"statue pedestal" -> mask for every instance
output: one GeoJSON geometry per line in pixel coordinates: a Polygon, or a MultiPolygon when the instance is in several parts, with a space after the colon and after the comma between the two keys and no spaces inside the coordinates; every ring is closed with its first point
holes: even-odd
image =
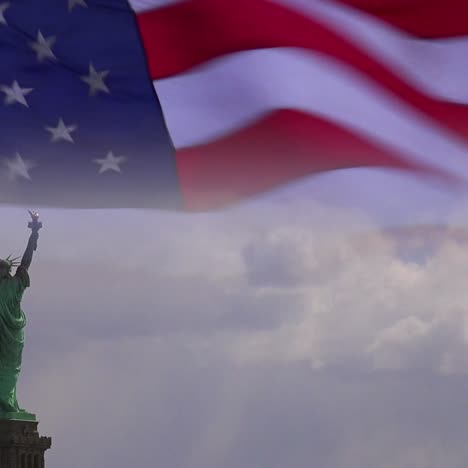
{"type": "Polygon", "coordinates": [[[44,452],[51,447],[51,437],[41,437],[37,430],[38,421],[33,421],[14,419],[0,419],[0,468],[45,468],[44,452]]]}
{"type": "Polygon", "coordinates": [[[4,412],[0,411],[0,421],[3,420],[21,420],[32,421],[36,421],[36,415],[25,411],[19,412],[4,412]]]}

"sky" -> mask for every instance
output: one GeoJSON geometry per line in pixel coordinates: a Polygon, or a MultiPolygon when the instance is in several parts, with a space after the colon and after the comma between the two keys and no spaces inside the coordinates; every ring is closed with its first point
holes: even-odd
{"type": "MultiPolygon", "coordinates": [[[[468,259],[468,202],[416,187],[410,193],[378,185],[378,173],[372,186],[360,184],[361,170],[351,177],[325,175],[240,206],[210,214],[187,214],[145,210],[80,210],[38,209],[44,224],[30,271],[31,287],[24,293],[23,306],[27,319],[22,371],[18,385],[19,405],[38,416],[40,433],[52,437],[52,447],[46,454],[47,468],[158,466],[177,468],[391,468],[465,468],[467,459],[468,329],[468,289],[465,282],[468,259]]],[[[26,207],[0,207],[3,222],[0,234],[0,257],[22,254],[28,238],[26,207]]]]}

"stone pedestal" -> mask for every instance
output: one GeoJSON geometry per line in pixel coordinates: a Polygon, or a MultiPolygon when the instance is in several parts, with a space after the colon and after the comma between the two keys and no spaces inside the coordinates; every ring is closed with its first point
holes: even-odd
{"type": "Polygon", "coordinates": [[[47,449],[51,447],[51,437],[41,437],[37,430],[38,421],[16,420],[4,420],[0,419],[0,468],[45,468],[44,454],[47,449]]]}

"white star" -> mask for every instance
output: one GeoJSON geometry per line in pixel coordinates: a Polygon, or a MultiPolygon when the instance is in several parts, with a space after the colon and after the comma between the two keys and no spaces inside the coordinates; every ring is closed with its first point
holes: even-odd
{"type": "Polygon", "coordinates": [[[10,7],[10,3],[9,2],[5,2],[0,4],[0,24],[4,24],[5,26],[7,23],[4,14],[6,10],[10,7]]]}
{"type": "Polygon", "coordinates": [[[56,60],[56,57],[51,48],[56,40],[56,36],[51,36],[45,39],[40,30],[39,29],[37,36],[37,41],[29,43],[31,47],[37,54],[37,58],[40,63],[45,59],[56,60]]]}
{"type": "Polygon", "coordinates": [[[108,151],[106,158],[102,159],[94,159],[93,161],[101,165],[99,172],[100,174],[108,170],[113,170],[117,172],[121,172],[121,168],[120,168],[119,164],[123,163],[127,158],[123,156],[114,156],[113,151],[108,151]]]}
{"type": "Polygon", "coordinates": [[[32,161],[27,160],[23,160],[20,154],[16,152],[15,158],[11,160],[7,159],[3,162],[8,169],[8,175],[10,179],[14,180],[18,177],[22,177],[31,180],[29,173],[30,169],[37,165],[32,161]]]}
{"type": "Polygon", "coordinates": [[[19,103],[29,108],[29,106],[25,98],[25,96],[31,92],[34,88],[21,88],[17,81],[14,81],[10,87],[4,85],[0,86],[0,91],[4,92],[6,96],[5,97],[5,104],[10,104],[19,103]]]}
{"type": "Polygon", "coordinates": [[[68,0],[68,8],[70,13],[72,11],[74,7],[78,5],[83,7],[87,7],[85,0],[68,0]]]}
{"type": "Polygon", "coordinates": [[[66,126],[62,118],[60,118],[56,127],[45,127],[45,129],[51,133],[51,142],[57,142],[62,140],[73,143],[74,141],[71,135],[72,132],[76,131],[77,125],[74,124],[66,126]]]}
{"type": "Polygon", "coordinates": [[[81,79],[85,82],[90,86],[89,94],[94,95],[100,91],[108,93],[110,92],[107,86],[104,82],[104,78],[109,74],[108,70],[97,72],[91,62],[89,68],[89,75],[82,76],[81,79]]]}

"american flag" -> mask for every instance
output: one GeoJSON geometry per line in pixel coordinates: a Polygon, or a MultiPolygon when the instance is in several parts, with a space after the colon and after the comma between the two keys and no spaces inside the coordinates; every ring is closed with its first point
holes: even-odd
{"type": "Polygon", "coordinates": [[[0,3],[0,203],[86,208],[113,207],[155,207],[201,210],[224,206],[319,172],[355,167],[381,167],[406,172],[451,186],[464,186],[468,175],[468,21],[468,2],[461,0],[214,0],[14,0],[0,3]]]}

